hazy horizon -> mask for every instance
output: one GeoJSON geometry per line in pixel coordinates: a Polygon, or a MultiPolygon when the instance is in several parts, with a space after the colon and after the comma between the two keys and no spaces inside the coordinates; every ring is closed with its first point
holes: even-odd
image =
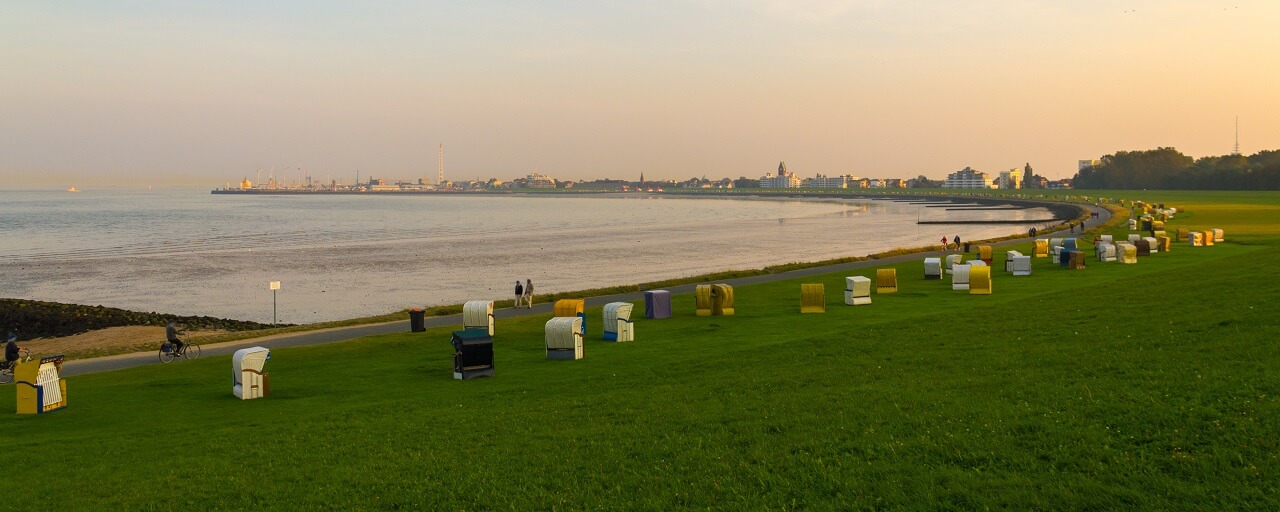
{"type": "Polygon", "coordinates": [[[1278,2],[1244,1],[1221,5],[1184,1],[1078,2],[698,1],[617,5],[594,3],[355,4],[320,2],[112,5],[87,2],[7,2],[0,7],[0,66],[12,73],[0,85],[0,169],[4,186],[182,184],[220,186],[274,167],[278,176],[296,176],[298,166],[320,180],[375,176],[392,180],[436,177],[437,144],[444,143],[447,179],[513,179],[536,169],[560,179],[663,179],[759,177],[783,161],[802,178],[819,174],[940,178],[967,165],[992,174],[1028,163],[1052,180],[1074,175],[1077,161],[1120,151],[1173,147],[1194,157],[1230,154],[1238,115],[1241,153],[1280,148],[1279,41],[1270,25],[1280,17],[1278,2]]]}

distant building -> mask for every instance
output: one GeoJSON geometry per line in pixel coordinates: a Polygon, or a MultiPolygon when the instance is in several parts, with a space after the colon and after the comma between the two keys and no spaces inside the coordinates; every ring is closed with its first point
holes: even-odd
{"type": "Polygon", "coordinates": [[[556,179],[534,172],[528,175],[525,182],[525,186],[528,188],[556,188],[556,179]]]}
{"type": "Polygon", "coordinates": [[[1101,165],[1101,160],[1078,160],[1078,171],[1081,171],[1087,168],[1101,165]]]}
{"type": "Polygon", "coordinates": [[[1002,171],[997,180],[998,187],[1004,189],[1018,189],[1022,188],[1022,177],[1023,179],[1022,169],[1014,167],[1008,171],[1002,171]]]}
{"type": "Polygon", "coordinates": [[[949,174],[945,182],[943,183],[942,188],[979,189],[988,189],[995,188],[993,181],[986,173],[974,170],[969,167],[968,167],[954,173],[949,174]]]}
{"type": "Polygon", "coordinates": [[[760,188],[796,188],[800,186],[800,179],[786,170],[785,162],[780,162],[777,177],[767,173],[760,178],[760,188]]]}
{"type": "Polygon", "coordinates": [[[812,178],[807,178],[802,181],[801,188],[840,189],[848,188],[848,176],[837,176],[829,177],[823,174],[819,174],[812,178]]]}
{"type": "Polygon", "coordinates": [[[889,178],[884,180],[884,184],[885,188],[904,188],[904,180],[900,178],[889,178]]]}

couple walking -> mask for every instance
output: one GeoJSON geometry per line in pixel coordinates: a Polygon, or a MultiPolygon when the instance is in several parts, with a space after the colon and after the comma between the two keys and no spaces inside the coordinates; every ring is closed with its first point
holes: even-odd
{"type": "Polygon", "coordinates": [[[514,307],[519,307],[523,304],[528,308],[532,308],[533,294],[533,286],[531,280],[527,279],[524,284],[517,280],[515,283],[515,298],[514,307]]]}
{"type": "MultiPolygon", "coordinates": [[[[941,237],[942,251],[946,251],[951,248],[948,240],[945,235],[941,237]]],[[[960,252],[961,241],[959,235],[956,235],[954,239],[954,252],[960,252]]]]}

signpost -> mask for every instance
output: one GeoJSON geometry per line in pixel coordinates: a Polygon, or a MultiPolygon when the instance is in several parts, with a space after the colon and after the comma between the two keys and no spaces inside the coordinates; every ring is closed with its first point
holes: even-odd
{"type": "Polygon", "coordinates": [[[269,284],[269,290],[271,290],[273,294],[273,323],[272,321],[273,328],[276,324],[277,315],[276,298],[276,293],[280,288],[281,284],[280,281],[271,281],[269,284]]]}

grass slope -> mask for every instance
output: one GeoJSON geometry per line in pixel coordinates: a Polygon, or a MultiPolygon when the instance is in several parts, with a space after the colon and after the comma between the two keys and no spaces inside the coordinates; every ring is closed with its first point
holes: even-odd
{"type": "MultiPolygon", "coordinates": [[[[1277,291],[1267,277],[1280,261],[1274,226],[1236,230],[1227,200],[1184,205],[1197,213],[1176,218],[1172,226],[1212,219],[1236,242],[1145,257],[1136,265],[1090,263],[1087,271],[1066,271],[1038,258],[1033,276],[1014,278],[997,271],[993,296],[973,296],[949,290],[949,281],[924,281],[919,262],[898,265],[901,292],[874,296],[871,306],[842,305],[843,275],[821,276],[829,294],[826,315],[799,315],[799,280],[740,287],[734,317],[694,317],[691,295],[676,296],[673,320],[637,320],[637,343],[599,342],[599,307],[590,311],[586,360],[569,362],[543,360],[541,317],[499,322],[496,379],[452,381],[447,330],[379,336],[346,343],[273,351],[271,398],[242,402],[231,397],[227,357],[77,377],[69,382],[70,408],[35,418],[0,413],[0,440],[13,451],[13,471],[0,487],[20,508],[41,509],[602,509],[751,508],[1276,509],[1280,474],[1280,360],[1277,291]]],[[[0,411],[13,411],[13,393],[0,392],[0,411]]]]}

